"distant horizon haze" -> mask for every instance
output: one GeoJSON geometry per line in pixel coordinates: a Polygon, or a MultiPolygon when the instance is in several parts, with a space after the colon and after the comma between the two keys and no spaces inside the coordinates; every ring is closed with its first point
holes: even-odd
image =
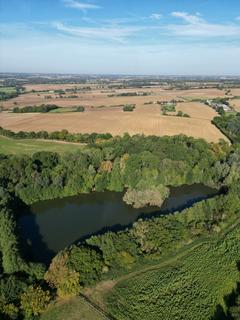
{"type": "Polygon", "coordinates": [[[240,74],[240,0],[210,0],[200,1],[184,0],[156,1],[134,0],[130,1],[88,0],[0,0],[0,72],[39,73],[70,73],[93,74],[168,75],[209,75],[236,76],[240,74]]]}

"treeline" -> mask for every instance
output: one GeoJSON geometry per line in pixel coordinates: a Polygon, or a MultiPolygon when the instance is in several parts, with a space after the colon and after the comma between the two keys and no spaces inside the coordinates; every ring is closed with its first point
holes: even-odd
{"type": "MultiPolygon", "coordinates": [[[[114,138],[100,144],[90,146],[77,153],[59,155],[55,153],[47,152],[38,152],[31,157],[26,155],[18,156],[4,156],[0,163],[0,180],[4,187],[13,192],[26,203],[30,203],[40,200],[78,194],[82,192],[111,190],[112,191],[124,191],[127,187],[129,199],[138,207],[142,191],[153,196],[159,193],[159,186],[177,186],[183,184],[203,183],[215,187],[220,187],[223,175],[230,170],[228,165],[223,160],[229,147],[224,141],[221,145],[208,144],[202,139],[197,140],[183,136],[169,137],[146,137],[137,135],[133,137],[126,135],[122,138],[114,138]]],[[[146,196],[146,203],[151,203],[150,199],[146,196]]],[[[163,198],[166,193],[162,188],[163,198]]]]}
{"type": "MultiPolygon", "coordinates": [[[[27,132],[23,131],[15,132],[0,127],[0,135],[15,139],[39,139],[54,140],[58,140],[70,142],[83,143],[95,143],[99,141],[112,139],[112,135],[110,133],[102,134],[95,133],[87,134],[79,134],[81,133],[74,134],[70,133],[66,130],[57,131],[51,132],[43,131],[33,132],[35,131],[27,132]]],[[[78,112],[82,112],[81,108],[78,112]]]]}
{"type": "Polygon", "coordinates": [[[15,92],[13,91],[8,92],[6,91],[0,91],[0,101],[3,101],[11,99],[16,97],[20,94],[16,91],[15,92]]]}
{"type": "Polygon", "coordinates": [[[19,107],[14,107],[13,110],[14,113],[46,113],[56,109],[60,108],[59,106],[52,104],[44,104],[40,105],[26,106],[21,108],[19,107]]]}
{"type": "Polygon", "coordinates": [[[215,117],[212,122],[234,143],[239,143],[240,141],[240,113],[235,114],[223,114],[219,117],[215,117]]]}
{"type": "Polygon", "coordinates": [[[114,94],[108,95],[108,97],[125,97],[140,96],[148,96],[152,94],[149,92],[122,92],[124,93],[114,94]]]}
{"type": "Polygon", "coordinates": [[[38,315],[38,310],[46,306],[46,300],[44,303],[44,297],[49,296],[48,291],[44,291],[39,284],[40,279],[43,279],[45,270],[43,265],[25,261],[22,257],[16,230],[16,215],[18,208],[17,203],[17,199],[11,195],[6,189],[0,187],[0,254],[1,258],[0,265],[0,319],[23,319],[24,315],[26,319],[30,319],[30,316],[38,315]]]}

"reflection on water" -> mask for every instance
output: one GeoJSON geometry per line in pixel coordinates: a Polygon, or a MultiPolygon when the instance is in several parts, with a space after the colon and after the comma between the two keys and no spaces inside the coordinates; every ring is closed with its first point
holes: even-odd
{"type": "Polygon", "coordinates": [[[196,184],[191,186],[184,185],[176,188],[171,188],[170,196],[164,203],[161,209],[157,207],[149,207],[142,209],[135,209],[125,204],[122,200],[122,193],[110,192],[83,194],[77,196],[39,202],[30,207],[30,212],[24,214],[18,219],[18,224],[21,237],[31,244],[30,249],[28,249],[29,254],[29,258],[38,261],[48,262],[50,258],[60,250],[72,243],[82,238],[107,229],[113,229],[122,228],[136,221],[139,216],[150,216],[162,213],[171,212],[185,208],[200,200],[204,199],[216,194],[216,190],[210,188],[200,184],[196,184]]]}

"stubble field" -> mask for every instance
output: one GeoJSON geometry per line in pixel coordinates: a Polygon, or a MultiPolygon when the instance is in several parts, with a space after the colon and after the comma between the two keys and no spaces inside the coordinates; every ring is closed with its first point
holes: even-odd
{"type": "MultiPolygon", "coordinates": [[[[190,118],[186,118],[162,115],[160,105],[156,104],[144,104],[149,102],[164,101],[169,101],[173,99],[184,101],[184,98],[193,99],[200,98],[210,98],[224,96],[224,91],[216,89],[168,90],[158,87],[144,89],[124,89],[112,91],[102,90],[94,88],[91,92],[77,92],[78,98],[59,98],[59,95],[55,94],[35,92],[23,94],[16,98],[3,102],[2,105],[6,111],[0,114],[0,126],[15,131],[34,131],[45,130],[50,132],[65,129],[73,133],[104,133],[108,132],[114,135],[121,135],[127,132],[132,135],[137,134],[156,135],[158,136],[183,134],[199,138],[203,138],[211,142],[216,142],[220,139],[227,139],[210,121],[218,114],[214,110],[203,104],[198,102],[184,102],[177,104],[176,111],[180,110],[190,115],[190,118]],[[38,113],[26,114],[28,113],[19,114],[8,112],[12,107],[16,106],[20,107],[35,104],[55,104],[66,108],[78,105],[85,106],[85,112],[81,113],[48,113],[44,114],[38,113]],[[144,92],[152,93],[147,96],[116,96],[119,94],[129,92],[144,92]],[[136,104],[136,109],[132,112],[123,112],[121,105],[125,104],[136,104]],[[44,99],[45,95],[51,95],[53,99],[44,99]],[[109,98],[110,94],[116,95],[109,98]]],[[[34,85],[28,86],[28,90],[32,89],[37,90],[63,89],[73,85],[34,85]]]]}
{"type": "Polygon", "coordinates": [[[240,112],[240,99],[235,99],[231,101],[231,104],[237,112],[240,112]]]}

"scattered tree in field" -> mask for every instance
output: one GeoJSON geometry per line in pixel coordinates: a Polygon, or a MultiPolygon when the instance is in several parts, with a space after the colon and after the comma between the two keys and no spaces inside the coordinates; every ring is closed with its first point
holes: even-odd
{"type": "Polygon", "coordinates": [[[134,111],[135,107],[135,104],[126,104],[125,106],[124,104],[123,111],[127,112],[131,112],[134,111]]]}
{"type": "Polygon", "coordinates": [[[85,107],[81,106],[77,106],[75,111],[78,112],[84,112],[85,111],[85,107]]]}
{"type": "Polygon", "coordinates": [[[161,105],[161,109],[164,116],[165,115],[169,112],[175,112],[176,110],[176,104],[172,103],[169,103],[161,105]]]}

